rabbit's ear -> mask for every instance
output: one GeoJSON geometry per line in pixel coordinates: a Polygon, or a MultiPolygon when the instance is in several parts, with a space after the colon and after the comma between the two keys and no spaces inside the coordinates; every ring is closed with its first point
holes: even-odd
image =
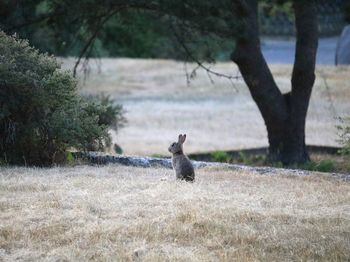
{"type": "Polygon", "coordinates": [[[178,143],[183,144],[185,142],[186,138],[186,134],[182,135],[180,134],[179,136],[178,143]]]}
{"type": "Polygon", "coordinates": [[[186,139],[186,135],[185,133],[182,137],[182,143],[184,143],[186,139]]]}

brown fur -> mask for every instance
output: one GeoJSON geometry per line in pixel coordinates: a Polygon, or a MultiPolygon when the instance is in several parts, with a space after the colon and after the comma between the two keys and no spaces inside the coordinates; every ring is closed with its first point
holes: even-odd
{"type": "Polygon", "coordinates": [[[178,138],[178,142],[174,142],[170,145],[168,149],[172,154],[172,165],[176,175],[176,178],[182,180],[190,181],[194,181],[195,177],[194,169],[192,164],[188,157],[183,153],[183,143],[185,142],[186,138],[186,134],[182,135],[180,134],[178,138]]]}

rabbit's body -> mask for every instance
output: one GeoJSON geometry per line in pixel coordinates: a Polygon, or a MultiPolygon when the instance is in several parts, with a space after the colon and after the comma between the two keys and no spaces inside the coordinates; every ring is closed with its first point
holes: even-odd
{"type": "Polygon", "coordinates": [[[182,146],[186,138],[186,135],[179,135],[179,139],[178,142],[174,142],[170,146],[168,150],[172,153],[172,165],[176,175],[176,178],[182,180],[190,181],[194,181],[195,177],[194,169],[192,164],[188,157],[183,153],[183,146],[182,146]]]}
{"type": "Polygon", "coordinates": [[[172,165],[176,175],[176,178],[179,179],[189,181],[193,181],[194,179],[194,169],[192,164],[186,155],[182,154],[178,154],[180,155],[173,155],[172,158],[172,165]]]}

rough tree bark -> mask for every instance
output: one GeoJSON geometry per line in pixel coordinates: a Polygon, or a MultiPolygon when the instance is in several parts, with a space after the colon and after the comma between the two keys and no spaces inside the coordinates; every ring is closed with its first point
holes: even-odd
{"type": "Polygon", "coordinates": [[[298,163],[303,163],[309,159],[305,146],[305,124],[308,106],[315,78],[315,64],[318,41],[318,36],[316,6],[315,1],[311,1],[293,0],[293,7],[295,16],[296,34],[297,41],[296,44],[295,59],[291,81],[292,87],[290,92],[286,94],[282,94],[278,88],[263,56],[261,52],[258,25],[258,6],[256,0],[240,0],[240,12],[246,33],[237,39],[235,50],[231,54],[231,60],[237,64],[253,98],[257,105],[265,122],[268,134],[269,148],[269,157],[271,161],[280,161],[287,165],[298,163]]]}

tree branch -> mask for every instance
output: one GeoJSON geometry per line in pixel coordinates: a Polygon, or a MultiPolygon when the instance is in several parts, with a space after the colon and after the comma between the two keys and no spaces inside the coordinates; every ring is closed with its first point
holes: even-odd
{"type": "Polygon", "coordinates": [[[332,96],[331,91],[331,89],[328,83],[326,74],[325,74],[323,70],[318,70],[318,72],[324,83],[325,88],[326,92],[327,98],[331,112],[334,118],[336,118],[340,115],[337,112],[332,96]]]}
{"type": "MultiPolygon", "coordinates": [[[[235,76],[223,74],[212,70],[208,67],[206,66],[195,57],[186,45],[183,40],[178,33],[177,33],[175,28],[173,27],[174,36],[186,53],[186,55],[200,67],[206,71],[208,75],[210,74],[220,77],[226,78],[230,80],[237,80],[241,79],[241,76],[235,76]]],[[[210,76],[209,78],[211,82],[213,82],[210,76]]]]}
{"type": "Polygon", "coordinates": [[[78,65],[79,65],[82,58],[86,53],[89,49],[91,45],[92,45],[98,34],[101,29],[106,22],[115,14],[119,11],[121,10],[119,9],[118,9],[110,12],[98,22],[96,27],[92,34],[88,40],[85,45],[82,49],[77,60],[73,69],[73,76],[76,76],[76,72],[78,65]]]}
{"type": "Polygon", "coordinates": [[[6,29],[6,31],[11,31],[20,29],[24,27],[28,26],[45,21],[45,20],[64,15],[64,12],[52,12],[54,13],[45,14],[40,16],[35,19],[28,21],[26,21],[20,24],[13,25],[13,26],[6,29]]]}

